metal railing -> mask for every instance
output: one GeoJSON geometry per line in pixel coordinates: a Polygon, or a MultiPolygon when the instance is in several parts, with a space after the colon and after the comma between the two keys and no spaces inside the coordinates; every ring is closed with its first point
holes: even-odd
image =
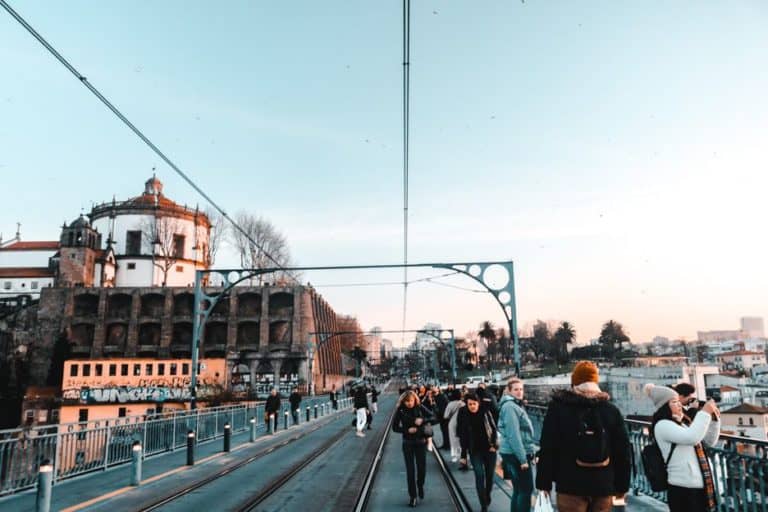
{"type": "MultiPolygon", "coordinates": [[[[170,453],[186,447],[188,431],[194,432],[197,445],[223,437],[225,423],[230,425],[232,434],[249,431],[251,417],[256,419],[257,430],[266,431],[264,403],[250,403],[246,405],[235,405],[175,412],[153,416],[142,416],[57,425],[35,428],[0,431],[0,497],[35,487],[39,468],[46,460],[54,463],[54,481],[131,462],[133,441],[141,441],[144,458],[170,453]]],[[[301,403],[300,424],[306,421],[306,408],[310,407],[310,418],[315,419],[315,405],[319,410],[318,417],[332,412],[331,403],[326,396],[304,397],[301,403]]],[[[285,413],[291,406],[283,399],[277,425],[282,428],[285,413]]],[[[338,410],[352,407],[352,398],[338,399],[338,410]]],[[[289,413],[289,425],[293,423],[289,413]]]]}
{"type": "MultiPolygon", "coordinates": [[[[739,436],[721,435],[715,447],[705,447],[712,468],[719,512],[768,512],[768,442],[739,436]]],[[[634,420],[626,420],[632,451],[632,472],[631,487],[635,494],[644,494],[665,502],[667,501],[666,492],[653,492],[643,470],[641,459],[642,449],[651,442],[649,434],[650,422],[634,420]]],[[[539,405],[529,405],[527,409],[536,434],[539,436],[547,408],[539,405]]]]}

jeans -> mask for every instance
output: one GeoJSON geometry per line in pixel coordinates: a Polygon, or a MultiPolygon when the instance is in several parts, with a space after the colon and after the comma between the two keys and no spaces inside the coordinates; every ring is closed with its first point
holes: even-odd
{"type": "Polygon", "coordinates": [[[686,488],[670,485],[667,492],[668,504],[670,512],[698,512],[708,510],[706,493],[703,488],[693,489],[695,488],[686,488]]]}
{"type": "Polygon", "coordinates": [[[521,463],[513,454],[501,454],[502,462],[505,472],[510,475],[513,487],[510,510],[512,512],[529,512],[531,508],[531,498],[533,491],[533,480],[532,471],[530,466],[525,470],[520,467],[521,463]]]}
{"type": "Polygon", "coordinates": [[[407,477],[408,493],[411,498],[417,498],[417,487],[422,490],[425,482],[426,464],[426,443],[418,442],[403,442],[402,447],[405,462],[407,477]]]}
{"type": "Polygon", "coordinates": [[[470,458],[475,476],[475,481],[477,493],[480,501],[481,506],[487,506],[490,502],[490,495],[493,487],[495,470],[497,457],[497,453],[488,451],[479,453],[470,453],[470,458]]]}
{"type": "Polygon", "coordinates": [[[362,432],[366,425],[367,419],[366,408],[360,408],[356,410],[356,429],[358,432],[362,432]]]}

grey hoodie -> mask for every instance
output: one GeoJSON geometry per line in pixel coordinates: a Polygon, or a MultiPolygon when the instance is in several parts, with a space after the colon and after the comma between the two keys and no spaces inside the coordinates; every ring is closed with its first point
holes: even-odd
{"type": "Polygon", "coordinates": [[[504,395],[500,401],[498,426],[500,441],[499,453],[514,455],[519,462],[523,463],[527,460],[527,456],[535,454],[536,448],[532,424],[525,410],[509,395],[504,395]]]}

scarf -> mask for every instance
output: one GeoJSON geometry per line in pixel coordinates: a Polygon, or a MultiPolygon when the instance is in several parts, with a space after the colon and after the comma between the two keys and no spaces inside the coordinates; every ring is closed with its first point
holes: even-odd
{"type": "Polygon", "coordinates": [[[708,511],[713,512],[716,510],[716,497],[713,477],[710,465],[704,449],[701,443],[697,443],[694,448],[702,474],[704,483],[704,489],[707,499],[708,511]]]}

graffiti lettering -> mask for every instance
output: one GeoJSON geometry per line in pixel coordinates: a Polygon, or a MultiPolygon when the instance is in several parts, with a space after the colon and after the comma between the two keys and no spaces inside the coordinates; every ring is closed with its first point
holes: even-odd
{"type": "MultiPolygon", "coordinates": [[[[190,392],[188,387],[169,387],[147,386],[136,387],[128,386],[119,387],[82,389],[78,390],[67,390],[64,394],[64,399],[75,399],[74,392],[79,392],[78,400],[82,403],[90,404],[113,403],[154,402],[177,401],[190,400],[190,392]]],[[[200,386],[198,390],[198,398],[214,394],[218,389],[208,386],[200,386]]]]}

